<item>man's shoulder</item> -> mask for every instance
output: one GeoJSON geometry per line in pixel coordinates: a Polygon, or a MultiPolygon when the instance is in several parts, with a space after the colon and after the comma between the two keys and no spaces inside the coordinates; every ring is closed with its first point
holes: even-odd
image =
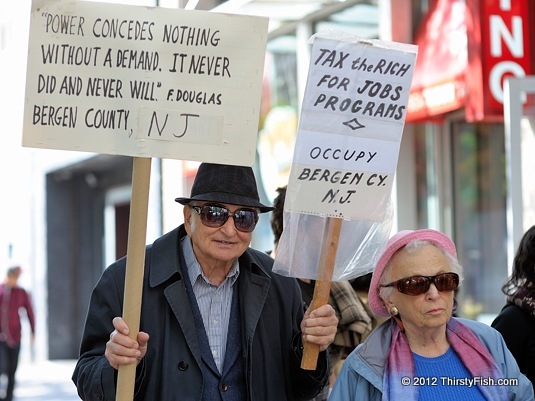
{"type": "Polygon", "coordinates": [[[273,258],[264,252],[249,247],[246,251],[242,256],[247,258],[251,264],[255,264],[263,270],[269,275],[272,275],[272,271],[274,260],[273,258]]]}
{"type": "Polygon", "coordinates": [[[274,263],[274,259],[266,253],[249,247],[240,260],[244,260],[244,256],[250,265],[254,272],[262,272],[266,275],[270,277],[272,281],[284,283],[291,283],[291,285],[297,284],[297,280],[292,277],[286,277],[276,273],[272,271],[274,263]]]}
{"type": "Polygon", "coordinates": [[[272,266],[274,262],[274,259],[270,255],[265,252],[249,247],[246,251],[250,253],[255,256],[254,257],[260,259],[261,263],[266,264],[272,266]]]}
{"type": "Polygon", "coordinates": [[[29,296],[28,295],[28,293],[24,287],[20,286],[15,286],[17,287],[12,287],[11,290],[12,297],[17,297],[21,298],[29,296]]]}

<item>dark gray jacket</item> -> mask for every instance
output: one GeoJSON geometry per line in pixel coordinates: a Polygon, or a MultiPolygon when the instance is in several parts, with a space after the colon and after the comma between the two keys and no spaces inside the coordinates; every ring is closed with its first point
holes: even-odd
{"type": "MultiPolygon", "coordinates": [[[[280,276],[271,272],[273,261],[268,255],[250,248],[240,257],[239,295],[242,326],[242,351],[244,359],[249,401],[278,401],[305,400],[313,397],[328,381],[328,365],[325,351],[320,354],[316,371],[305,371],[300,368],[301,350],[300,323],[303,317],[301,294],[295,279],[280,276]]],[[[180,253],[179,240],[187,234],[182,226],[157,239],[146,251],[140,331],[148,332],[150,337],[147,354],[136,370],[135,400],[145,401],[202,400],[203,380],[200,367],[201,357],[192,312],[178,264],[184,259],[180,253]]],[[[126,263],[124,257],[107,268],[93,291],[82,340],[80,356],[72,377],[82,400],[115,400],[117,371],[111,367],[104,355],[106,344],[113,329],[112,318],[122,315],[126,263]]]]}

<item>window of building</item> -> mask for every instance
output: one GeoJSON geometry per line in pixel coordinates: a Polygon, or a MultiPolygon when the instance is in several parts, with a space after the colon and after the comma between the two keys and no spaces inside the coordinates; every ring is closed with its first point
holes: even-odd
{"type": "Polygon", "coordinates": [[[436,156],[437,143],[436,139],[437,133],[437,126],[433,124],[414,124],[414,130],[415,162],[416,184],[416,198],[417,228],[436,228],[440,227],[439,204],[438,180],[437,165],[438,161],[436,156]]]}
{"type": "Polygon", "coordinates": [[[453,180],[454,224],[455,241],[457,245],[459,258],[464,268],[464,281],[459,294],[459,315],[474,319],[485,320],[485,316],[497,314],[504,303],[504,296],[500,290],[507,276],[506,223],[506,193],[507,189],[505,169],[504,127],[500,124],[474,124],[463,122],[452,124],[452,158],[453,180]]]}
{"type": "Polygon", "coordinates": [[[456,244],[459,259],[464,268],[464,281],[457,295],[459,306],[457,314],[464,317],[486,321],[499,312],[504,303],[504,296],[500,289],[507,276],[506,183],[504,128],[502,124],[473,124],[462,121],[451,123],[450,151],[444,152],[438,151],[444,142],[439,135],[448,135],[448,130],[442,131],[439,124],[414,124],[414,131],[417,216],[417,228],[434,228],[451,233],[444,227],[452,225],[451,234],[456,244]],[[443,209],[451,203],[451,216],[443,209]],[[451,184],[444,178],[451,176],[451,184]]]}

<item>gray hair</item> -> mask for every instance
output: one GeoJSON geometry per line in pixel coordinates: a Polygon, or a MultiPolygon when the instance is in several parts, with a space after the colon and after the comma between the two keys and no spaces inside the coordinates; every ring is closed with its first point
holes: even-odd
{"type": "MultiPolygon", "coordinates": [[[[458,259],[444,249],[429,241],[423,240],[415,240],[410,242],[404,247],[399,250],[404,249],[409,253],[413,253],[428,245],[432,245],[439,249],[445,257],[449,265],[451,271],[459,275],[459,286],[463,280],[463,268],[458,259]]],[[[387,278],[392,266],[392,261],[394,254],[387,264],[379,281],[379,296],[384,301],[389,299],[391,294],[394,289],[393,287],[381,287],[388,283],[387,278]]]]}

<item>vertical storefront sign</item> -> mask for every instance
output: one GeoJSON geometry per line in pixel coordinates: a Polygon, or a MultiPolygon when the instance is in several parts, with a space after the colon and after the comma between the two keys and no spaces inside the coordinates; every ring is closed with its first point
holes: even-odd
{"type": "Polygon", "coordinates": [[[503,94],[504,80],[509,77],[523,77],[534,73],[534,64],[532,51],[533,41],[533,27],[535,7],[532,1],[498,0],[473,0],[467,2],[467,17],[469,56],[469,64],[466,80],[469,90],[469,97],[466,109],[467,121],[498,120],[503,120],[503,94]]]}

